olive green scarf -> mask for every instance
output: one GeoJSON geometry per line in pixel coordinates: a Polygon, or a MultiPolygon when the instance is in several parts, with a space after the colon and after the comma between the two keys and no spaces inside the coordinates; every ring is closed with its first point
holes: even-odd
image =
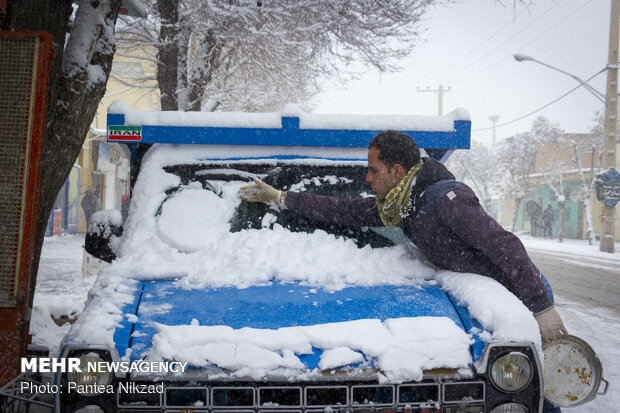
{"type": "Polygon", "coordinates": [[[389,191],[385,198],[381,199],[377,198],[376,203],[380,217],[384,225],[388,227],[393,227],[399,223],[403,218],[407,216],[410,205],[410,199],[412,182],[422,166],[421,161],[417,165],[413,166],[394,188],[389,191]]]}

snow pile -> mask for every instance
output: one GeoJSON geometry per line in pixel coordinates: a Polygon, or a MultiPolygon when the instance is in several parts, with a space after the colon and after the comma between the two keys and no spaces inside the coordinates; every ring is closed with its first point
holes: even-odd
{"type": "MultiPolygon", "coordinates": [[[[238,189],[249,181],[250,175],[241,177],[239,181],[213,182],[221,192],[218,196],[194,182],[166,201],[166,191],[180,186],[180,178],[163,170],[163,166],[181,163],[193,163],[209,157],[211,163],[235,153],[235,158],[244,157],[239,148],[167,145],[153,147],[146,156],[136,185],[117,260],[104,270],[93,290],[91,301],[70,334],[70,341],[113,345],[114,332],[123,318],[122,307],[132,301],[138,279],[148,280],[176,278],[175,287],[183,289],[207,289],[227,286],[241,288],[278,282],[301,282],[308,286],[334,291],[350,286],[415,285],[435,283],[434,278],[479,320],[485,332],[464,332],[449,319],[440,317],[408,319],[366,320],[302,327],[287,327],[276,330],[234,329],[225,326],[169,325],[157,324],[152,348],[147,351],[149,359],[187,361],[196,366],[218,366],[240,376],[265,377],[271,374],[302,374],[300,358],[314,347],[324,351],[320,363],[321,368],[332,369],[355,363],[361,366],[373,365],[383,370],[389,380],[421,379],[422,369],[440,367],[463,368],[471,363],[469,333],[477,333],[486,340],[539,341],[538,329],[530,312],[506,289],[490,278],[468,274],[435,271],[411,257],[402,245],[380,249],[360,248],[352,241],[319,231],[309,234],[289,231],[279,224],[275,215],[267,213],[263,221],[263,229],[251,229],[230,233],[228,222],[240,200],[237,195],[238,189]]],[[[352,161],[305,160],[289,162],[343,163],[352,161]]],[[[262,148],[258,153],[267,154],[270,149],[262,148]]],[[[253,147],[248,155],[257,156],[253,147]]],[[[164,307],[163,312],[176,310],[164,307]]]]}
{"type": "Polygon", "coordinates": [[[519,341],[535,343],[540,355],[542,355],[541,340],[537,323],[530,312],[517,297],[507,291],[501,284],[482,275],[465,273],[456,273],[448,271],[439,271],[436,278],[443,290],[449,293],[456,299],[458,304],[467,307],[471,315],[483,326],[485,331],[478,333],[485,341],[519,341]]]}
{"type": "Polygon", "coordinates": [[[45,346],[50,352],[50,354],[53,358],[57,353],[61,339],[69,330],[71,325],[68,322],[60,326],[55,323],[49,311],[43,306],[35,304],[32,311],[29,330],[32,335],[32,344],[45,346]]]}
{"type": "MultiPolygon", "coordinates": [[[[88,343],[104,345],[114,349],[114,342],[113,338],[114,332],[123,318],[122,308],[133,301],[133,294],[136,288],[137,281],[118,276],[98,277],[95,284],[89,293],[89,300],[83,311],[74,324],[68,336],[69,341],[79,343],[88,343]]],[[[103,272],[107,272],[107,268],[103,272]]]]}
{"type": "Polygon", "coordinates": [[[82,310],[87,297],[87,292],[95,282],[95,277],[87,278],[82,278],[82,263],[84,239],[84,235],[46,237],[43,245],[37,278],[30,329],[33,344],[44,345],[50,350],[50,354],[55,355],[62,337],[69,331],[70,324],[57,325],[52,319],[67,321],[76,317],[82,310]]]}
{"type": "Polygon", "coordinates": [[[118,210],[100,210],[93,213],[90,220],[90,224],[101,225],[106,225],[122,226],[122,213],[118,210]]]}
{"type": "Polygon", "coordinates": [[[438,317],[393,318],[382,322],[378,320],[361,320],[304,327],[290,327],[273,330],[244,328],[235,330],[225,326],[199,326],[195,319],[190,326],[171,326],[157,325],[158,334],[154,336],[151,352],[155,359],[185,360],[194,366],[204,367],[213,365],[232,371],[235,376],[263,379],[267,373],[288,376],[297,375],[305,366],[296,355],[311,354],[313,347],[324,350],[319,363],[319,370],[328,370],[347,366],[354,363],[364,367],[373,367],[369,362],[374,361],[374,367],[380,369],[388,380],[422,380],[423,370],[449,366],[456,368],[466,368],[471,360],[469,346],[472,342],[470,336],[464,332],[449,318],[438,317]]]}

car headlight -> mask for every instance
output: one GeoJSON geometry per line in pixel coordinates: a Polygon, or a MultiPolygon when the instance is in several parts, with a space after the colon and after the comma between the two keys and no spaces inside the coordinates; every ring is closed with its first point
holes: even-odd
{"type": "Polygon", "coordinates": [[[490,377],[491,381],[499,390],[510,393],[519,391],[526,387],[531,381],[533,373],[533,368],[529,359],[525,354],[518,352],[511,352],[495,359],[492,364],[490,370],[490,377]]]}
{"type": "Polygon", "coordinates": [[[108,371],[97,371],[97,369],[90,369],[89,366],[97,367],[99,362],[105,362],[98,354],[90,353],[78,357],[80,361],[80,368],[81,372],[71,371],[69,372],[67,377],[70,384],[77,392],[84,396],[96,396],[105,391],[104,387],[112,382],[113,378],[112,373],[108,371]]]}
{"type": "Polygon", "coordinates": [[[492,409],[490,413],[527,413],[528,409],[522,405],[517,403],[508,403],[497,406],[493,409],[492,409]]]}

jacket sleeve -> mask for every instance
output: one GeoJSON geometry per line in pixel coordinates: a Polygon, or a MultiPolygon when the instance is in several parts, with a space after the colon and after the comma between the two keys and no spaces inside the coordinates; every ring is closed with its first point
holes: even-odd
{"type": "Polygon", "coordinates": [[[304,192],[287,192],[285,200],[285,207],[315,220],[328,223],[341,224],[349,226],[361,227],[368,226],[381,226],[383,225],[379,217],[374,197],[364,198],[352,198],[336,197],[317,195],[304,192]]]}
{"type": "Polygon", "coordinates": [[[535,314],[553,305],[546,294],[547,290],[542,281],[540,272],[532,262],[520,240],[512,233],[503,229],[497,222],[485,212],[472,190],[466,186],[446,194],[439,204],[437,212],[442,223],[451,229],[460,239],[486,256],[501,270],[504,277],[508,282],[510,291],[514,294],[535,314]]]}

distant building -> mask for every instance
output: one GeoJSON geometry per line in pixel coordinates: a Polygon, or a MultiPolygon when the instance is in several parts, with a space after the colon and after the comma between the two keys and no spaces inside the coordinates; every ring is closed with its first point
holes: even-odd
{"type": "MultiPolygon", "coordinates": [[[[549,205],[553,207],[554,217],[552,229],[554,238],[557,237],[560,226],[560,209],[558,203],[558,197],[549,182],[555,182],[554,186],[557,190],[561,179],[563,189],[562,194],[565,200],[564,231],[564,238],[581,239],[587,239],[587,219],[583,204],[579,197],[582,186],[581,173],[586,183],[592,179],[592,173],[596,174],[599,170],[598,166],[599,148],[592,148],[593,135],[589,134],[570,133],[565,135],[565,140],[575,142],[581,163],[581,169],[576,165],[574,148],[567,144],[562,145],[548,144],[539,149],[534,160],[534,166],[533,173],[529,176],[530,182],[528,191],[519,208],[515,232],[533,232],[526,206],[528,202],[536,202],[543,210],[549,205]]],[[[594,190],[590,197],[594,235],[599,238],[601,230],[602,204],[596,199],[596,194],[594,190]]],[[[507,228],[511,228],[515,205],[514,200],[505,200],[500,222],[507,228]]],[[[620,223],[616,220],[615,238],[620,242],[620,223]]],[[[617,145],[617,154],[620,149],[620,145],[617,145]]],[[[616,169],[620,169],[617,163],[616,169]]]]}
{"type": "MultiPolygon", "coordinates": [[[[115,100],[121,100],[133,108],[145,110],[159,110],[159,92],[155,80],[156,66],[152,61],[123,57],[118,54],[115,57],[105,96],[100,103],[98,110],[73,169],[58,197],[53,211],[50,217],[46,235],[65,233],[86,232],[87,224],[84,217],[84,212],[80,206],[82,200],[87,189],[98,190],[99,209],[121,209],[123,197],[129,193],[129,170],[130,152],[127,145],[106,141],[107,108],[115,100]]],[[[139,54],[138,50],[128,54],[139,54]]]]}

